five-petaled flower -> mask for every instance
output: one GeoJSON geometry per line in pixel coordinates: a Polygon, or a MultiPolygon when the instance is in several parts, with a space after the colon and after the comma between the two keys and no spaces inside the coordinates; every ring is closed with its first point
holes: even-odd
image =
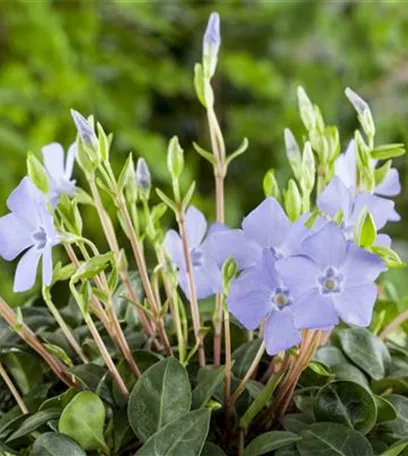
{"type": "Polygon", "coordinates": [[[42,273],[44,285],[50,285],[52,281],[52,247],[58,243],[58,237],[54,225],[52,216],[47,209],[45,196],[38,190],[28,177],[25,177],[10,195],[7,201],[7,206],[11,212],[0,218],[0,254],[4,259],[11,261],[24,252],[17,266],[14,283],[14,292],[21,292],[29,290],[34,284],[40,258],[42,257],[42,273]]]}
{"type": "Polygon", "coordinates": [[[329,222],[322,228],[307,238],[302,243],[302,255],[295,256],[278,261],[276,265],[277,270],[293,294],[294,302],[295,326],[302,328],[316,329],[336,325],[339,317],[348,324],[354,324],[360,326],[367,326],[370,322],[377,293],[377,289],[374,282],[381,272],[385,270],[384,262],[377,256],[360,248],[352,242],[346,239],[343,232],[336,224],[329,222]],[[299,313],[300,308],[305,311],[299,313]]]}
{"type": "Polygon", "coordinates": [[[60,195],[65,194],[69,196],[73,195],[76,189],[75,185],[76,181],[72,179],[72,176],[76,151],[76,145],[75,143],[70,146],[65,160],[63,147],[58,143],[54,142],[43,147],[42,150],[44,165],[47,171],[49,178],[49,197],[52,207],[55,208],[58,204],[60,195]]]}

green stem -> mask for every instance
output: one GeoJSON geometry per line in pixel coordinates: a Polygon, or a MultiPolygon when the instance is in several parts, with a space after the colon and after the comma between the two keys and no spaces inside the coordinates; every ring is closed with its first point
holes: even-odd
{"type": "Polygon", "coordinates": [[[0,364],[0,375],[3,379],[10,391],[17,403],[19,407],[23,414],[28,414],[29,412],[21,396],[16,387],[1,363],[0,364]]]}

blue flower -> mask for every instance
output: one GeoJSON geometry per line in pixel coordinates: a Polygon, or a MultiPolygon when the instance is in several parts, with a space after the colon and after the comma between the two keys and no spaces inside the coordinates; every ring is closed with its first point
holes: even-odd
{"type": "MultiPolygon", "coordinates": [[[[345,152],[338,157],[335,163],[335,171],[337,176],[340,177],[344,184],[355,193],[357,189],[357,168],[356,145],[354,140],[351,140],[345,152]]],[[[375,188],[374,193],[381,196],[397,196],[401,191],[401,186],[397,169],[391,168],[382,182],[375,188]]],[[[372,166],[375,167],[378,161],[374,160],[372,162],[372,166]]]]}
{"type": "Polygon", "coordinates": [[[317,199],[317,206],[331,217],[334,217],[340,210],[343,214],[342,228],[348,240],[353,239],[353,234],[354,226],[362,210],[366,207],[373,217],[377,230],[383,228],[388,221],[398,221],[400,218],[394,208],[394,202],[385,198],[382,198],[368,192],[361,192],[354,196],[352,189],[346,187],[342,180],[336,175],[317,199]]]}
{"type": "Polygon", "coordinates": [[[339,317],[348,324],[354,324],[360,326],[369,326],[377,294],[377,289],[374,282],[381,272],[385,270],[384,262],[378,257],[360,248],[345,238],[344,234],[336,224],[329,222],[322,228],[307,238],[302,243],[303,254],[280,260],[276,263],[276,269],[290,290],[294,299],[293,309],[296,327],[315,329],[335,325],[339,317]]]}
{"type": "Polygon", "coordinates": [[[301,337],[300,330],[295,325],[295,321],[294,304],[292,292],[278,274],[275,268],[276,258],[272,250],[264,249],[261,259],[257,265],[243,272],[237,279],[232,282],[230,291],[227,297],[227,305],[229,310],[244,327],[250,330],[254,330],[264,323],[264,337],[266,350],[270,356],[299,344],[301,337]]]}
{"type": "Polygon", "coordinates": [[[17,266],[14,283],[14,292],[21,292],[29,290],[34,284],[40,258],[42,257],[42,273],[44,285],[50,285],[52,281],[52,247],[58,243],[58,238],[54,227],[52,215],[47,210],[45,197],[26,176],[10,195],[7,201],[7,206],[11,212],[0,218],[0,255],[8,261],[14,260],[20,253],[24,252],[17,266]]]}
{"type": "Polygon", "coordinates": [[[203,41],[203,51],[204,55],[217,56],[221,44],[220,25],[220,18],[219,14],[214,12],[210,16],[204,36],[203,41]]]}
{"type": "Polygon", "coordinates": [[[72,176],[76,151],[76,147],[75,143],[69,147],[66,160],[64,158],[64,150],[60,144],[55,142],[42,147],[43,160],[49,179],[49,196],[52,207],[55,208],[58,204],[60,195],[63,194],[70,196],[74,193],[76,189],[75,185],[76,181],[72,179],[72,176]]]}

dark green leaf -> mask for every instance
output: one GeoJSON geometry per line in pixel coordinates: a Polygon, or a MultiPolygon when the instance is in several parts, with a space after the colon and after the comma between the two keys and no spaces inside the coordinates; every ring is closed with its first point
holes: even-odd
{"type": "Polygon", "coordinates": [[[341,363],[347,362],[347,358],[344,355],[340,349],[334,346],[324,346],[319,349],[315,355],[315,359],[322,362],[328,366],[331,367],[341,363]]]}
{"type": "Polygon", "coordinates": [[[369,387],[369,383],[364,373],[359,369],[355,366],[347,362],[337,364],[331,368],[334,374],[336,379],[341,380],[347,380],[352,381],[358,383],[367,388],[369,387]]]}
{"type": "Polygon", "coordinates": [[[219,386],[223,382],[225,369],[223,366],[214,367],[212,366],[207,366],[201,369],[207,370],[206,375],[201,376],[202,380],[198,382],[198,384],[192,393],[192,409],[196,409],[200,408],[205,407],[207,403],[211,398],[219,386]]]}
{"type": "Polygon", "coordinates": [[[130,424],[133,430],[142,442],[146,441],[150,437],[167,424],[175,420],[189,411],[192,398],[189,380],[185,368],[173,358],[167,358],[154,365],[144,372],[136,384],[130,396],[128,407],[128,415],[130,424]]]}
{"type": "Polygon", "coordinates": [[[278,449],[274,454],[274,456],[300,456],[300,454],[295,444],[292,444],[292,445],[278,449]]]}
{"type": "Polygon", "coordinates": [[[40,411],[33,415],[26,418],[24,422],[20,425],[19,429],[15,432],[9,437],[8,436],[7,443],[29,434],[48,422],[49,421],[57,418],[61,415],[59,411],[40,411]]]}
{"type": "Polygon", "coordinates": [[[58,433],[45,433],[40,436],[35,442],[32,451],[32,456],[86,456],[85,451],[79,446],[77,442],[66,436],[58,433]]]}
{"type": "Polygon", "coordinates": [[[232,353],[232,359],[235,361],[233,367],[233,372],[236,377],[240,378],[244,377],[253,361],[255,359],[256,355],[259,350],[262,343],[262,339],[256,339],[242,345],[232,353]]]}
{"type": "Polygon", "coordinates": [[[149,439],[137,453],[136,456],[200,456],[209,429],[210,413],[209,409],[200,409],[191,412],[174,420],[161,429],[149,439]]]}
{"type": "Polygon", "coordinates": [[[377,408],[374,398],[368,390],[360,385],[353,382],[340,380],[331,383],[320,389],[314,401],[314,410],[317,421],[332,421],[347,425],[365,434],[370,431],[375,424],[377,419],[377,408]]]}
{"type": "Polygon", "coordinates": [[[396,410],[392,403],[385,398],[381,396],[374,396],[377,406],[377,423],[392,421],[396,419],[398,415],[396,410]]]}
{"type": "Polygon", "coordinates": [[[385,435],[394,440],[401,440],[406,438],[408,434],[408,398],[402,396],[396,395],[387,396],[387,400],[393,405],[397,412],[397,418],[393,421],[382,423],[379,427],[380,432],[385,435]]]}
{"type": "Polygon", "coordinates": [[[360,368],[376,381],[384,377],[391,361],[391,358],[387,348],[383,342],[364,328],[354,328],[341,331],[339,335],[341,345],[343,350],[350,359],[360,368]]]}
{"type": "Polygon", "coordinates": [[[361,433],[341,424],[333,423],[315,423],[307,430],[301,433],[303,439],[297,443],[297,448],[301,456],[373,456],[373,452],[369,442],[361,433]]]}
{"type": "Polygon", "coordinates": [[[38,359],[30,353],[14,352],[10,352],[5,355],[4,360],[8,370],[14,379],[22,393],[26,394],[37,385],[43,383],[43,373],[41,367],[39,366],[38,359]]]}
{"type": "Polygon", "coordinates": [[[408,377],[387,377],[377,381],[372,382],[371,385],[372,390],[377,394],[382,394],[386,391],[390,390],[394,393],[399,394],[408,394],[408,377]]]}
{"type": "Polygon", "coordinates": [[[91,279],[106,269],[108,265],[113,259],[113,255],[110,251],[109,253],[103,254],[93,257],[89,260],[81,264],[81,265],[73,276],[71,280],[75,282],[84,279],[91,279]]]}
{"type": "Polygon", "coordinates": [[[301,437],[295,434],[289,432],[281,431],[273,431],[260,435],[250,442],[248,446],[244,450],[243,456],[259,456],[282,447],[289,445],[302,439],[301,437]]]}
{"type": "Polygon", "coordinates": [[[295,413],[293,414],[288,414],[283,417],[282,423],[285,430],[294,433],[299,433],[309,428],[315,421],[314,416],[309,413],[295,413]]]}
{"type": "Polygon", "coordinates": [[[204,446],[200,456],[226,456],[222,449],[221,449],[216,445],[210,442],[206,442],[204,446]]]}
{"type": "Polygon", "coordinates": [[[397,456],[401,455],[403,451],[407,448],[408,448],[408,441],[406,438],[405,440],[398,442],[381,454],[380,456],[397,456]]]}

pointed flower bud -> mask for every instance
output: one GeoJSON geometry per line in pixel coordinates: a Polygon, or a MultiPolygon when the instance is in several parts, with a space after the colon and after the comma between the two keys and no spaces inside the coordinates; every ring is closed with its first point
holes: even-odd
{"type": "Polygon", "coordinates": [[[144,158],[139,158],[137,163],[136,172],[136,184],[140,191],[141,198],[148,198],[150,192],[151,184],[151,175],[147,164],[144,158]]]}
{"type": "Polygon", "coordinates": [[[218,13],[212,13],[210,16],[203,40],[203,60],[204,72],[206,76],[210,78],[214,75],[216,67],[219,50],[221,44],[220,25],[220,17],[218,13]]]}
{"type": "Polygon", "coordinates": [[[284,137],[287,154],[288,159],[293,171],[296,178],[299,179],[301,172],[301,155],[299,146],[292,132],[288,127],[284,131],[284,137]]]}
{"type": "Polygon", "coordinates": [[[349,87],[345,89],[345,94],[357,112],[361,125],[364,131],[369,138],[373,137],[375,133],[375,127],[374,122],[370,108],[367,102],[349,87]]]}
{"type": "Polygon", "coordinates": [[[316,126],[315,110],[311,101],[303,88],[304,87],[299,86],[297,90],[298,104],[301,118],[303,123],[308,131],[314,130],[316,126]]]}
{"type": "Polygon", "coordinates": [[[84,172],[91,173],[100,162],[102,158],[99,146],[99,142],[94,131],[94,129],[90,122],[78,112],[71,109],[71,114],[75,124],[78,133],[77,146],[77,160],[84,172]]]}
{"type": "Polygon", "coordinates": [[[174,136],[169,142],[167,158],[167,164],[168,168],[173,180],[177,180],[182,172],[184,167],[184,152],[179,143],[178,137],[174,136]]]}
{"type": "Polygon", "coordinates": [[[98,146],[98,140],[96,136],[93,128],[87,119],[81,115],[78,111],[71,109],[71,114],[77,130],[80,137],[85,146],[93,148],[98,146]]]}

